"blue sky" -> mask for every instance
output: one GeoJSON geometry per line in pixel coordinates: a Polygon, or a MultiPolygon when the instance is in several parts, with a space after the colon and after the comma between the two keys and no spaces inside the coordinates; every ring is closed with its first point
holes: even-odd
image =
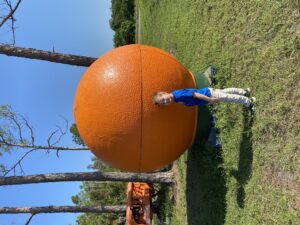
{"type": "MultiPolygon", "coordinates": [[[[113,32],[109,26],[111,0],[66,0],[62,1],[58,0],[32,0],[23,1],[15,15],[16,19],[16,46],[36,48],[51,51],[53,47],[58,52],[98,57],[113,48],[113,32]]],[[[73,100],[77,86],[86,68],[53,63],[35,60],[31,60],[0,55],[0,78],[1,82],[0,95],[0,104],[9,104],[18,112],[26,114],[34,127],[38,144],[45,144],[47,138],[57,125],[64,126],[64,121],[59,117],[62,116],[68,120],[70,125],[74,122],[73,111],[73,100]]],[[[79,182],[71,182],[67,183],[38,184],[0,187],[0,207],[63,205],[71,205],[71,196],[79,192],[79,182]]],[[[22,165],[26,175],[42,173],[87,171],[92,154],[88,152],[61,152],[58,159],[54,153],[48,154],[42,151],[37,151],[24,160],[22,165]]],[[[32,219],[31,225],[46,224],[64,225],[75,224],[77,214],[39,214],[32,219]]],[[[29,215],[15,214],[17,215],[0,215],[0,225],[24,224],[29,215]]],[[[0,157],[0,162],[10,166],[25,152],[19,151],[0,157]]],[[[8,43],[11,39],[11,34],[0,28],[0,43],[8,43]]],[[[75,146],[70,135],[69,135],[62,140],[61,145],[68,146],[75,146]]]]}

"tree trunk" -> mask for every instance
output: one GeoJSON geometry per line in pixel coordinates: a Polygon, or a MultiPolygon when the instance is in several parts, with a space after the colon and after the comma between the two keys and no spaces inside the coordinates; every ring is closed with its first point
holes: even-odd
{"type": "Polygon", "coordinates": [[[31,48],[27,48],[15,47],[10,45],[0,44],[0,54],[4,54],[8,56],[12,56],[21,57],[32,59],[44,60],[58,63],[74,65],[79,66],[83,66],[87,67],[91,65],[96,59],[96,58],[67,54],[63,54],[54,52],[39,50],[31,48]]]}
{"type": "Polygon", "coordinates": [[[142,173],[134,173],[112,172],[107,173],[95,172],[80,172],[78,173],[62,173],[42,174],[26,176],[18,176],[4,177],[0,177],[0,186],[5,185],[14,185],[23,184],[40,183],[55,182],[76,181],[113,181],[132,182],[136,182],[159,183],[173,183],[173,172],[142,173]]]}
{"type": "Polygon", "coordinates": [[[0,208],[0,214],[10,214],[29,213],[33,214],[48,213],[122,213],[126,212],[126,205],[119,205],[117,206],[56,206],[36,207],[6,207],[0,208]]]}

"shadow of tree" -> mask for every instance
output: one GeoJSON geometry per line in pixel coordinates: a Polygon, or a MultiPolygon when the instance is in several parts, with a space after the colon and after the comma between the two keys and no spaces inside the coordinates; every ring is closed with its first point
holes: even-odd
{"type": "Polygon", "coordinates": [[[244,113],[244,120],[243,125],[244,125],[241,143],[240,144],[240,150],[239,157],[238,170],[231,171],[231,175],[235,177],[239,184],[239,186],[237,192],[237,202],[240,208],[244,208],[245,196],[245,191],[244,187],[247,183],[251,176],[252,170],[253,153],[252,138],[252,131],[251,129],[253,125],[253,117],[249,117],[245,111],[244,113]]]}
{"type": "Polygon", "coordinates": [[[199,144],[192,147],[188,152],[187,167],[186,195],[187,199],[187,217],[189,225],[220,225],[224,224],[226,209],[225,195],[227,191],[224,171],[222,167],[223,160],[221,149],[215,149],[207,145],[203,145],[199,144]]]}

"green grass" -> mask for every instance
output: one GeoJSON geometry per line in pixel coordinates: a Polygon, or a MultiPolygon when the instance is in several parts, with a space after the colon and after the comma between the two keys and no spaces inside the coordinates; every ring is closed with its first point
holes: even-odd
{"type": "Polygon", "coordinates": [[[197,0],[138,0],[137,4],[141,14],[142,44],[152,45],[167,50],[176,49],[176,56],[189,70],[202,71],[211,63],[217,67],[218,87],[251,87],[257,99],[257,114],[253,121],[241,106],[220,104],[217,109],[218,125],[221,131],[222,148],[219,152],[207,146],[196,146],[176,161],[179,180],[176,205],[171,208],[170,224],[208,225],[235,224],[243,224],[247,225],[266,224],[271,225],[300,224],[300,171],[300,50],[300,0],[287,0],[277,1],[263,0],[235,1],[221,0],[215,1],[197,0]]]}

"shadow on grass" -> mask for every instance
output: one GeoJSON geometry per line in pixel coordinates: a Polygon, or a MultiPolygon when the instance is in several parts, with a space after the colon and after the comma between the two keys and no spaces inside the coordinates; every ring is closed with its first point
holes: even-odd
{"type": "Polygon", "coordinates": [[[222,166],[223,161],[221,149],[214,149],[208,145],[195,145],[188,151],[187,170],[186,192],[187,202],[187,217],[189,225],[220,225],[224,224],[226,209],[225,194],[226,196],[226,183],[224,173],[222,166]]]}
{"type": "Polygon", "coordinates": [[[240,146],[239,162],[238,166],[238,170],[232,171],[231,170],[231,175],[235,177],[238,182],[239,186],[237,192],[237,202],[240,208],[244,208],[245,194],[244,186],[246,185],[251,176],[252,170],[253,153],[252,140],[252,133],[251,129],[253,124],[253,118],[248,116],[246,111],[245,113],[244,111],[244,125],[241,143],[240,146]]]}

